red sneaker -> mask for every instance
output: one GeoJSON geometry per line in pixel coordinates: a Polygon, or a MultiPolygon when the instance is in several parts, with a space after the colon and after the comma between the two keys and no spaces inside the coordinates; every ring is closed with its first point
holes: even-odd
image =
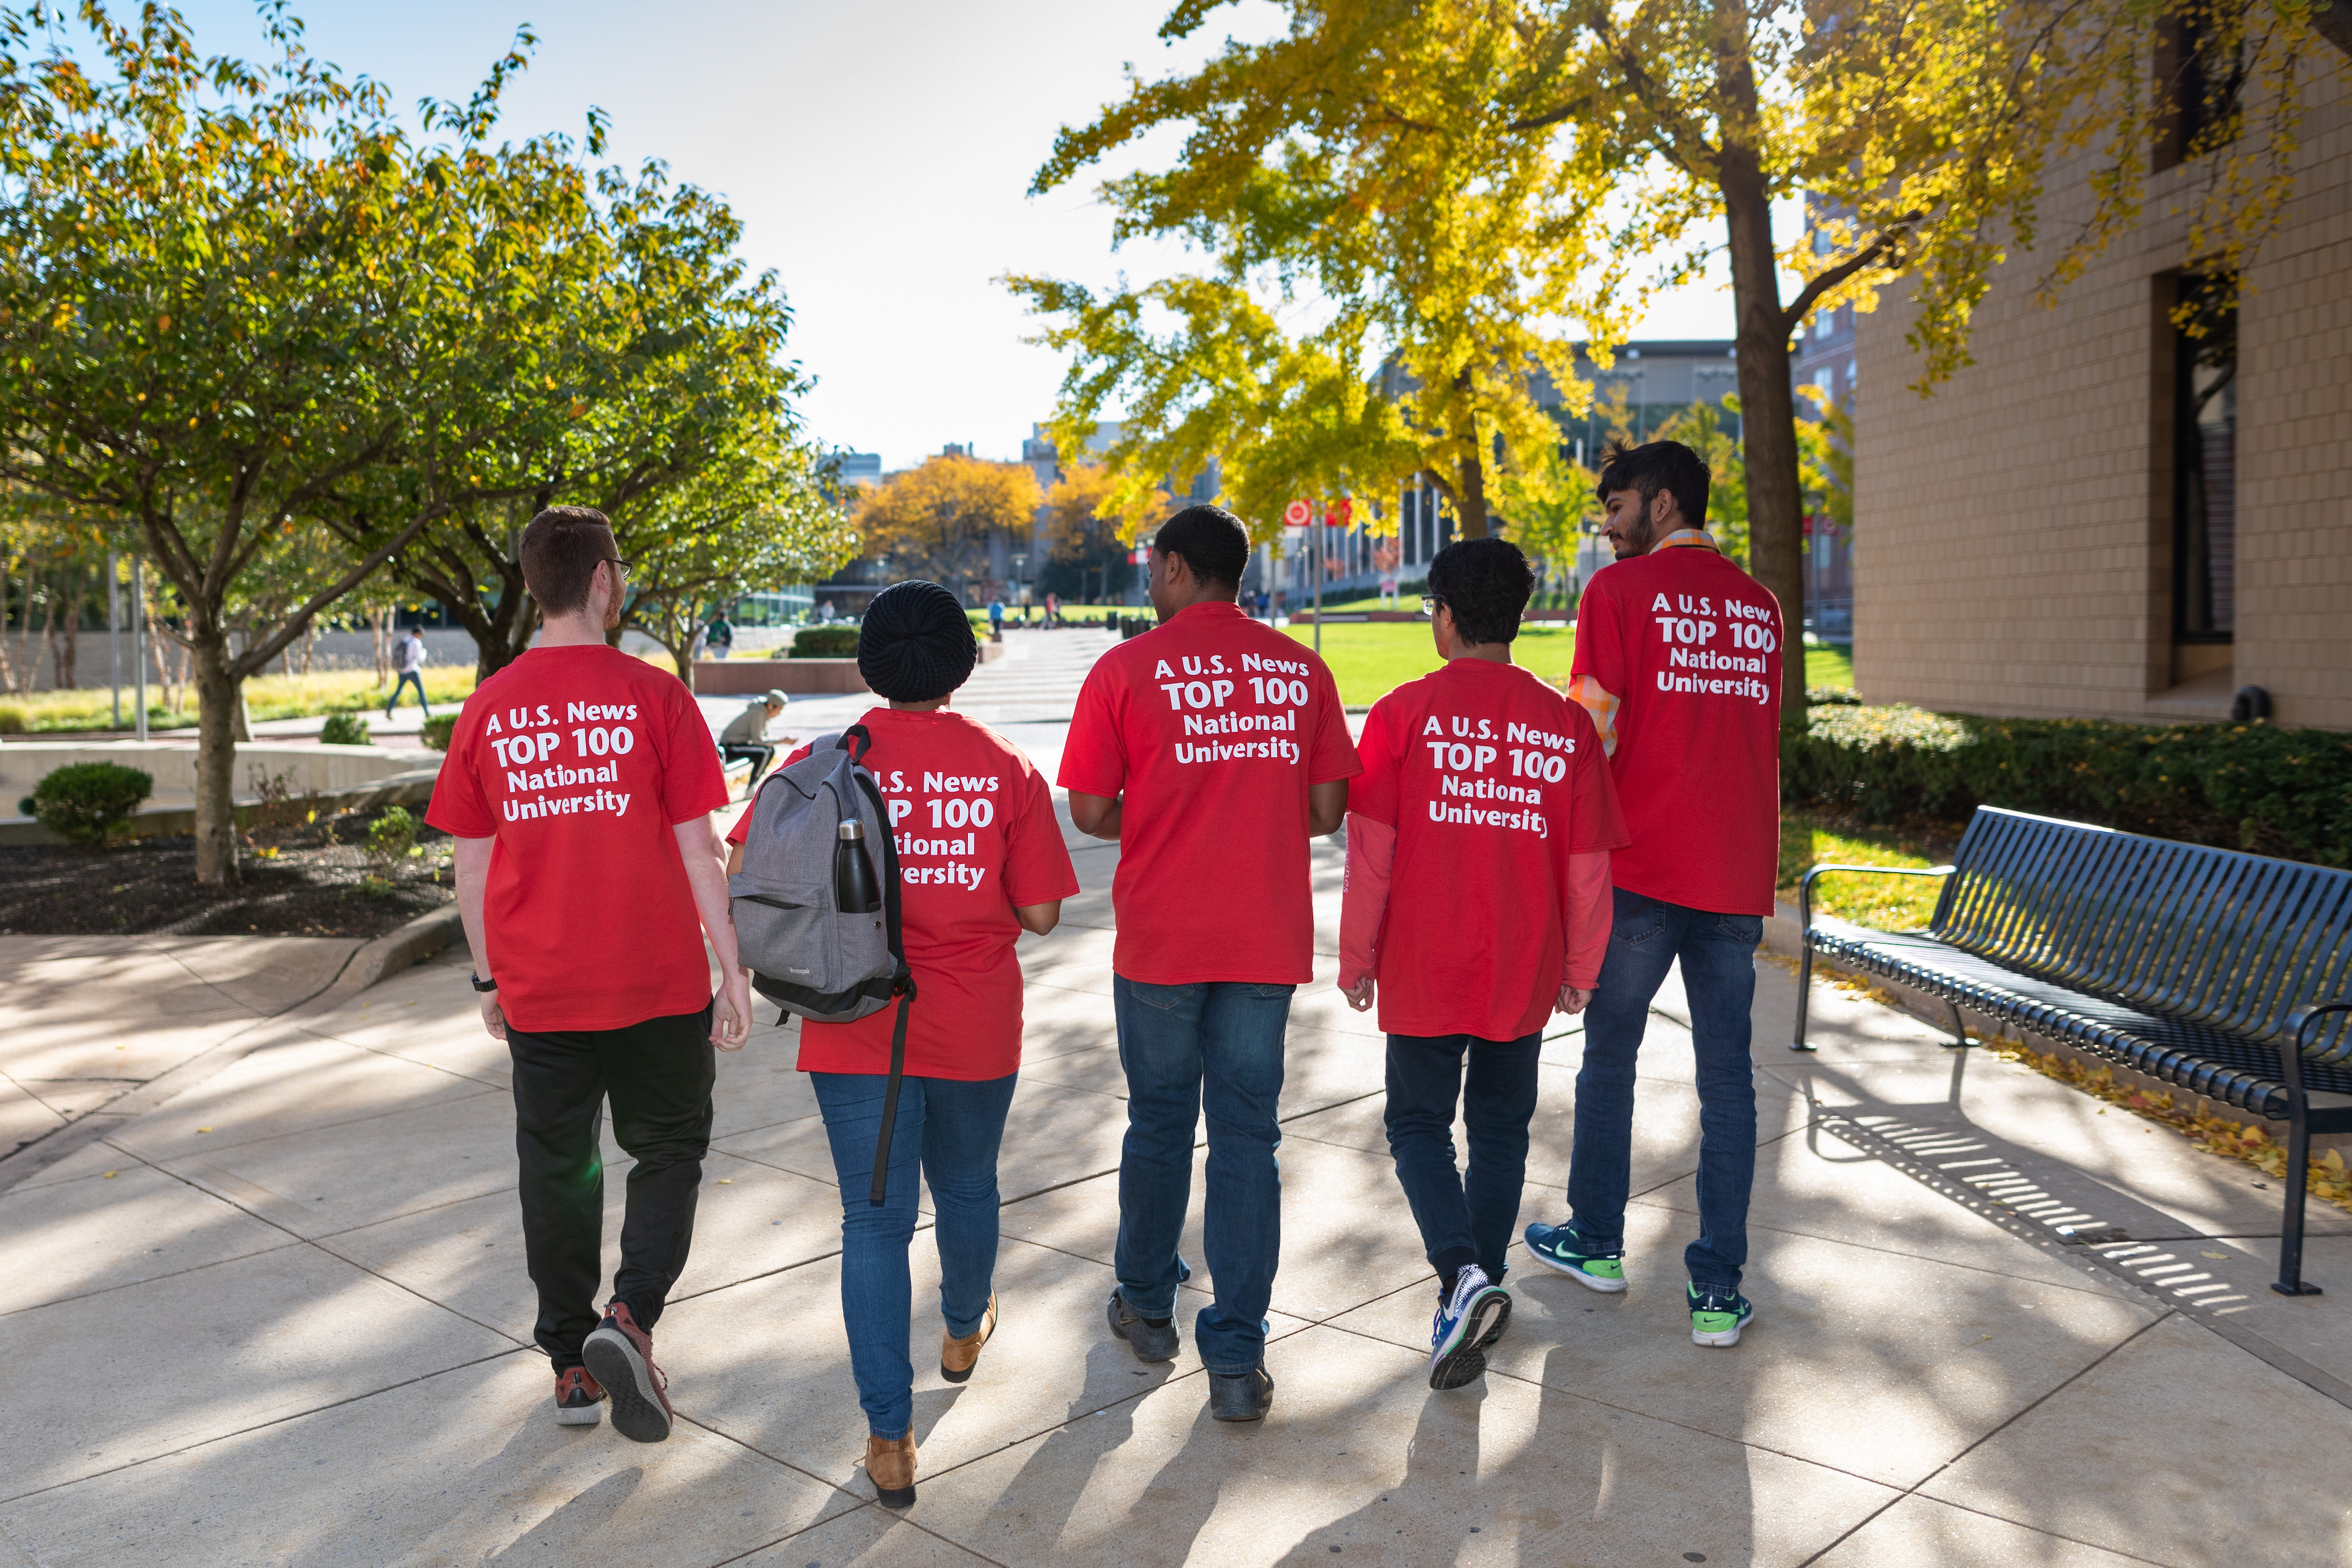
{"type": "Polygon", "coordinates": [[[557,1373],[555,1400],[558,1424],[565,1426],[596,1426],[602,1417],[600,1406],[605,1396],[604,1390],[583,1367],[574,1367],[557,1373]]]}
{"type": "Polygon", "coordinates": [[[614,1428],[631,1440],[657,1443],[668,1437],[674,1417],[666,1392],[666,1378],[653,1360],[650,1333],[636,1324],[627,1303],[614,1300],[599,1326],[584,1340],[583,1354],[588,1371],[611,1396],[614,1428]]]}

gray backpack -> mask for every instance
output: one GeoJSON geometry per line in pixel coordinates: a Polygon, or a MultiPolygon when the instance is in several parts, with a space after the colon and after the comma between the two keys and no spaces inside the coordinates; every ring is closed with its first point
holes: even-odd
{"type": "Polygon", "coordinates": [[[871,740],[865,726],[852,726],[839,737],[820,737],[806,758],[769,776],[756,796],[743,845],[741,868],[728,880],[740,961],[751,970],[753,988],[788,1012],[822,1022],[848,1022],[898,1003],[870,1202],[884,1202],[888,1154],[903,1071],[908,1015],[916,987],[905,959],[901,927],[900,877],[889,821],[876,782],[859,762],[871,740]],[[879,845],[880,914],[842,910],[835,894],[835,852],[867,852],[837,838],[842,823],[862,821],[865,845],[879,845]]]}

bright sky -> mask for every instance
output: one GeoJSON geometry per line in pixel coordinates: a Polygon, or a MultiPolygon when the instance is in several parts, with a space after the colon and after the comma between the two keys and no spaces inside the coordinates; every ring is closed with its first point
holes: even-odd
{"type": "MultiPolygon", "coordinates": [[[[1099,285],[1171,271],[1180,253],[1109,249],[1109,218],[1087,184],[1033,200],[1024,193],[1057,132],[1123,96],[1123,62],[1154,76],[1194,63],[1225,37],[1270,33],[1279,13],[1259,0],[1218,13],[1212,37],[1172,50],[1154,37],[1171,0],[671,0],[655,8],[601,0],[296,0],[318,56],[389,84],[397,100],[466,97],[525,21],[541,35],[532,65],[508,99],[506,131],[578,131],[590,104],[613,115],[611,155],[627,164],[660,157],[677,178],[722,193],[744,222],[747,260],[778,274],[796,313],[790,350],[818,381],[803,407],[814,434],[827,444],[878,453],[895,469],[955,442],[1005,458],[1049,412],[1063,370],[1057,356],[1019,340],[1033,328],[1016,301],[992,279],[1009,271],[1049,274],[1099,285]]],[[[1716,282],[1664,301],[1640,330],[1643,337],[1728,337],[1729,292],[1716,282]]],[[[257,55],[260,40],[248,0],[179,0],[205,50],[257,55]]]]}

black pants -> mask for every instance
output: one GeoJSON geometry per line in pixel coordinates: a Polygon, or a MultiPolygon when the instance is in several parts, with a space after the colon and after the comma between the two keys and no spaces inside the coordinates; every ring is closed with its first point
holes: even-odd
{"type": "Polygon", "coordinates": [[[721,745],[720,753],[723,763],[748,758],[755,763],[749,783],[754,787],[772,761],[776,749],[772,744],[730,744],[721,745]]]}
{"type": "Polygon", "coordinates": [[[1507,1042],[1469,1036],[1387,1036],[1385,1126],[1395,1168],[1423,1239],[1426,1258],[1443,1278],[1475,1261],[1497,1283],[1503,1279],[1505,1252],[1514,1239],[1537,1090],[1540,1032],[1507,1042]],[[1457,1169],[1451,1132],[1458,1097],[1469,1145],[1467,1180],[1457,1169]]]}
{"type": "Polygon", "coordinates": [[[714,1049],[709,1038],[713,1016],[709,1006],[696,1013],[651,1019],[622,1029],[534,1034],[509,1029],[527,1265],[541,1299],[534,1336],[558,1372],[582,1364],[582,1343],[597,1323],[604,1186],[598,1134],[604,1103],[609,1094],[615,1139],[633,1158],[613,1297],[626,1302],[639,1325],[650,1331],[688,1257],[701,1172],[713,1123],[714,1049]]]}

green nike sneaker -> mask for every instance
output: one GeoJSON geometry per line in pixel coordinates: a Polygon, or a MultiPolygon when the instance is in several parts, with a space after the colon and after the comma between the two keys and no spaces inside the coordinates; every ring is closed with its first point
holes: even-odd
{"type": "Polygon", "coordinates": [[[1703,1291],[1695,1284],[1685,1287],[1691,1322],[1693,1343],[1701,1346],[1729,1347],[1738,1344],[1743,1330],[1755,1314],[1752,1303],[1738,1292],[1710,1290],[1703,1291]]]}
{"type": "Polygon", "coordinates": [[[1622,1250],[1598,1254],[1582,1249],[1587,1246],[1570,1226],[1528,1225],[1523,1235],[1531,1256],[1539,1263],[1574,1279],[1590,1289],[1605,1293],[1622,1292],[1626,1288],[1622,1250]]]}

